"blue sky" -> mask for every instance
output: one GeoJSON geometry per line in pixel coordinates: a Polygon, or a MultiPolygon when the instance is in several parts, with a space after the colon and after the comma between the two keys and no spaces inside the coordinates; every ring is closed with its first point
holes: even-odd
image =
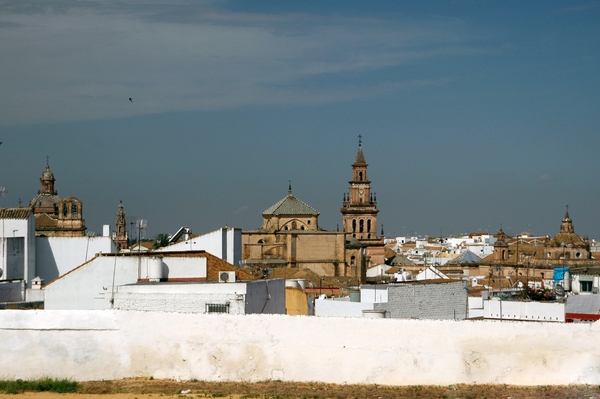
{"type": "Polygon", "coordinates": [[[432,1],[426,2],[360,1],[23,1],[0,5],[0,184],[9,191],[0,201],[3,208],[27,203],[36,195],[48,155],[59,196],[73,195],[82,200],[88,229],[100,233],[102,224],[113,224],[120,199],[128,217],[148,219],[148,236],[188,226],[198,234],[226,225],[250,229],[261,226],[261,212],[286,195],[289,179],[295,195],[321,212],[320,226],[333,231],[341,221],[340,207],[348,182],[360,134],[372,184],[386,235],[431,235],[504,230],[513,235],[527,230],[537,235],[556,235],[567,204],[577,233],[600,240],[600,192],[597,155],[600,142],[600,1],[432,1]]]}

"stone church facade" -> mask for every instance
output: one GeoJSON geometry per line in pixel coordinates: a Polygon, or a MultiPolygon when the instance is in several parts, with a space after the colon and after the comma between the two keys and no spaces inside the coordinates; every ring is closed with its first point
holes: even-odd
{"type": "Polygon", "coordinates": [[[35,219],[35,236],[58,237],[81,237],[85,236],[86,226],[83,217],[83,205],[81,201],[75,197],[69,196],[62,199],[58,196],[55,187],[55,179],[47,162],[46,168],[40,177],[41,189],[36,197],[31,200],[29,205],[33,212],[35,219]]]}
{"type": "Polygon", "coordinates": [[[294,196],[290,185],[288,195],[261,213],[264,221],[259,229],[242,232],[243,262],[245,266],[268,268],[281,267],[300,269],[308,269],[322,276],[336,276],[355,277],[365,282],[367,266],[384,263],[384,239],[377,234],[377,202],[368,178],[368,167],[362,149],[362,143],[360,139],[356,157],[352,167],[349,193],[345,193],[341,210],[343,231],[325,231],[318,226],[319,212],[294,196]]]}
{"type": "Polygon", "coordinates": [[[364,273],[364,253],[363,248],[359,241],[342,232],[325,231],[319,227],[318,220],[319,212],[294,196],[290,186],[286,197],[277,202],[262,213],[263,219],[262,225],[259,229],[242,232],[242,261],[244,266],[260,269],[282,267],[302,270],[307,269],[312,271],[321,276],[334,276],[355,277],[360,280],[364,273]]]}

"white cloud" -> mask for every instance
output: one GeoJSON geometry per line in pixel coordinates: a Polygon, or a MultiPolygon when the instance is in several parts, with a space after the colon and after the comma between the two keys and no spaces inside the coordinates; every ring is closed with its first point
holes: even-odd
{"type": "Polygon", "coordinates": [[[248,105],[283,104],[314,104],[358,98],[423,85],[425,80],[388,82],[387,78],[377,79],[375,72],[427,59],[468,54],[478,50],[467,46],[458,29],[459,22],[440,20],[402,23],[365,18],[322,17],[303,14],[269,15],[231,12],[214,6],[220,2],[193,3],[181,2],[175,6],[170,3],[53,2],[51,7],[35,7],[22,3],[17,7],[0,9],[0,53],[4,55],[0,67],[3,83],[0,93],[0,119],[6,124],[17,124],[120,117],[161,112],[227,108],[248,105]]]}

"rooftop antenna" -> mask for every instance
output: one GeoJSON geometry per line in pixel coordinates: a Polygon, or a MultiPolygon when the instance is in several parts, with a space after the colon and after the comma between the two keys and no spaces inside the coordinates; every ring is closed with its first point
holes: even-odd
{"type": "Polygon", "coordinates": [[[138,244],[137,242],[138,248],[138,281],[140,280],[141,276],[141,242],[142,232],[146,229],[147,225],[147,220],[141,219],[140,219],[136,221],[136,222],[138,229],[138,244]]]}

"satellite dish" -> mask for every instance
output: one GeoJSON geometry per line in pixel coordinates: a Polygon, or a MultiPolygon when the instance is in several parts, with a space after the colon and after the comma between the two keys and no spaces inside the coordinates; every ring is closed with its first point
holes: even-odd
{"type": "Polygon", "coordinates": [[[220,275],[220,279],[225,282],[227,282],[229,279],[229,273],[225,272],[221,272],[220,275]]]}

